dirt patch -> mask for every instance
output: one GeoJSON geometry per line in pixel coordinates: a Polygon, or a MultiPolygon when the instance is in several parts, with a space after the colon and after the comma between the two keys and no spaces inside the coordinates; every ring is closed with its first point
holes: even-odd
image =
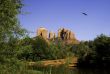
{"type": "Polygon", "coordinates": [[[32,66],[58,66],[66,64],[69,66],[67,67],[72,67],[76,66],[77,61],[77,57],[71,57],[64,59],[50,60],[41,61],[35,62],[29,62],[29,65],[32,66]]]}

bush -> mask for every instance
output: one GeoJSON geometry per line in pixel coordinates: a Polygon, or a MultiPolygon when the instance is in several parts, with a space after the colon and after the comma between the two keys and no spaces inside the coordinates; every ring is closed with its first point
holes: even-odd
{"type": "Polygon", "coordinates": [[[97,54],[96,59],[97,63],[101,66],[110,66],[109,61],[110,63],[110,37],[102,34],[101,35],[96,38],[95,38],[94,42],[96,54],[97,54]]]}
{"type": "Polygon", "coordinates": [[[84,66],[82,67],[88,66],[101,67],[99,66],[103,67],[107,67],[110,66],[109,61],[110,63],[110,37],[109,37],[105,35],[102,34],[96,38],[92,41],[90,41],[80,42],[80,44],[76,46],[77,53],[78,57],[78,66],[84,66]]]}

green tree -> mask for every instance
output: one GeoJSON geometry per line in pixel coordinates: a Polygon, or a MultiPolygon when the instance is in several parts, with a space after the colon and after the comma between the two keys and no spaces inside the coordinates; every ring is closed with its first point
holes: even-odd
{"type": "Polygon", "coordinates": [[[32,48],[34,40],[32,39],[34,38],[31,38],[27,36],[23,39],[21,39],[18,41],[19,43],[17,47],[19,47],[15,49],[18,49],[17,54],[17,58],[21,60],[22,59],[23,60],[27,60],[25,61],[29,60],[32,60],[34,56],[33,55],[33,48],[32,48]]]}
{"type": "Polygon", "coordinates": [[[81,66],[86,67],[84,66],[88,66],[101,67],[99,66],[104,67],[109,67],[110,66],[109,61],[110,63],[110,37],[103,34],[102,34],[97,37],[92,41],[90,41],[80,42],[80,44],[76,46],[78,58],[78,65],[81,66]]]}
{"type": "Polygon", "coordinates": [[[76,65],[81,66],[87,67],[85,66],[92,66],[93,63],[95,63],[95,59],[94,61],[96,54],[96,53],[94,49],[93,41],[81,41],[80,43],[74,46],[73,47],[73,53],[75,53],[78,58],[78,64],[76,65]]]}
{"type": "MultiPolygon", "coordinates": [[[[23,6],[21,2],[21,0],[0,0],[0,46],[3,48],[0,48],[0,55],[4,56],[8,55],[6,56],[12,55],[12,51],[14,55],[15,51],[15,49],[14,49],[18,43],[17,44],[18,38],[20,38],[24,33],[24,29],[22,29],[18,20],[17,16],[20,12],[22,6],[23,6]]],[[[3,58],[2,56],[1,58],[3,58]]]]}
{"type": "Polygon", "coordinates": [[[101,35],[96,38],[95,38],[94,42],[95,48],[95,50],[97,54],[96,58],[98,58],[96,60],[98,64],[106,65],[107,67],[108,63],[110,66],[109,61],[110,63],[110,37],[103,34],[101,34],[101,35]]]}
{"type": "Polygon", "coordinates": [[[0,0],[0,42],[5,42],[9,40],[9,38],[18,36],[22,35],[23,28],[22,30],[19,24],[19,22],[17,16],[20,12],[21,6],[22,8],[21,0],[0,0]]]}
{"type": "Polygon", "coordinates": [[[12,74],[17,73],[21,71],[21,67],[20,63],[16,57],[18,48],[20,49],[21,45],[19,48],[18,42],[20,38],[24,35],[24,29],[21,28],[18,18],[18,14],[20,14],[22,6],[23,6],[22,3],[22,1],[20,0],[0,0],[0,73],[3,74],[12,74]]]}
{"type": "Polygon", "coordinates": [[[36,38],[35,36],[33,43],[32,42],[33,54],[34,60],[37,59],[35,60],[46,59],[47,57],[46,56],[48,53],[48,49],[49,51],[48,47],[49,47],[47,40],[46,40],[42,37],[41,36],[37,36],[36,38]]]}
{"type": "MultiPolygon", "coordinates": [[[[22,6],[23,6],[21,2],[21,0],[0,0],[0,46],[1,46],[0,50],[0,54],[1,56],[6,56],[7,54],[7,56],[11,54],[12,56],[12,52],[15,53],[15,50],[14,49],[17,44],[18,38],[20,38],[24,33],[24,29],[21,28],[18,20],[17,16],[20,12],[22,6]]],[[[0,57],[2,58],[4,57],[0,57]]]]}

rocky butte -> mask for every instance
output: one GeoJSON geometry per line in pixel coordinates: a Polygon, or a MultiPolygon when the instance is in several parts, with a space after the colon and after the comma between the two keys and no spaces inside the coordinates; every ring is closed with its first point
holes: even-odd
{"type": "Polygon", "coordinates": [[[53,32],[48,32],[48,30],[46,29],[47,28],[41,27],[37,29],[37,36],[40,36],[47,40],[56,41],[59,39],[68,44],[72,44],[70,43],[75,44],[79,43],[79,42],[76,38],[74,33],[70,30],[63,28],[58,29],[58,33],[56,37],[56,34],[53,32]]]}

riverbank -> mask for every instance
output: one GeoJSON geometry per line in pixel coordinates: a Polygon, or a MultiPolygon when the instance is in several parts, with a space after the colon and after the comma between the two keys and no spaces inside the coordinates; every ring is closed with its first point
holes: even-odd
{"type": "Polygon", "coordinates": [[[44,67],[49,66],[53,66],[57,67],[61,65],[65,65],[69,68],[75,67],[77,63],[77,57],[70,57],[63,59],[51,60],[47,60],[34,62],[29,62],[29,66],[39,66],[44,67]]]}

